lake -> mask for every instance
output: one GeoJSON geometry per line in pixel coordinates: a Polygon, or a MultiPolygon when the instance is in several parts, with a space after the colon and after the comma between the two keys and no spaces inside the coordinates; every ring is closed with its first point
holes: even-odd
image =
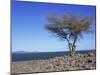
{"type": "MultiPolygon", "coordinates": [[[[13,53],[12,52],[12,56],[11,61],[13,62],[17,61],[15,62],[20,61],[25,61],[34,60],[47,59],[51,58],[56,57],[67,55],[69,54],[69,51],[63,51],[61,52],[40,52],[26,53],[15,53],[17,52],[13,53]]],[[[82,53],[95,52],[95,50],[83,50],[79,51],[76,51],[76,53],[82,53]]]]}

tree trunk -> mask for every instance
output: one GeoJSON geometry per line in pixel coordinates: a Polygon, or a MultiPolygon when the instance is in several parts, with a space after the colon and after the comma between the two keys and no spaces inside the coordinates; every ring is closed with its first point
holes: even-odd
{"type": "Polygon", "coordinates": [[[76,47],[77,46],[73,45],[72,48],[71,56],[74,56],[75,55],[75,51],[76,47]]]}
{"type": "Polygon", "coordinates": [[[68,38],[66,37],[64,38],[67,40],[68,46],[70,52],[70,56],[72,52],[72,44],[70,43],[68,38]]]}
{"type": "Polygon", "coordinates": [[[72,48],[71,52],[71,56],[74,56],[75,54],[76,45],[75,45],[77,38],[78,37],[75,37],[73,43],[72,42],[72,46],[71,50],[72,48]]]}
{"type": "Polygon", "coordinates": [[[71,54],[72,52],[72,44],[70,42],[68,46],[69,46],[70,55],[73,55],[71,54]]]}
{"type": "Polygon", "coordinates": [[[74,56],[75,55],[75,51],[76,45],[75,45],[77,38],[78,37],[75,37],[73,43],[71,43],[68,41],[70,40],[65,37],[65,39],[66,39],[68,43],[68,47],[70,52],[70,56],[74,56]]]}

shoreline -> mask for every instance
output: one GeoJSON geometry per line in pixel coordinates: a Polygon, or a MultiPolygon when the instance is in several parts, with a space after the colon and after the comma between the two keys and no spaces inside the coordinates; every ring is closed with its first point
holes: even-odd
{"type": "MultiPolygon", "coordinates": [[[[16,62],[25,61],[38,60],[43,60],[56,57],[60,57],[65,55],[69,55],[70,52],[68,51],[62,51],[58,52],[44,52],[32,53],[34,52],[28,53],[12,53],[12,61],[10,62],[16,62]],[[28,57],[23,57],[26,56],[28,57]]],[[[83,51],[78,50],[77,49],[76,54],[80,53],[81,54],[91,52],[96,52],[96,50],[94,49],[90,49],[92,50],[81,50],[83,51]]]]}
{"type": "Polygon", "coordinates": [[[94,52],[90,52],[82,54],[79,53],[77,54],[73,57],[72,57],[68,55],[57,57],[47,59],[43,60],[38,60],[24,61],[12,62],[11,65],[11,73],[14,74],[29,73],[36,73],[47,72],[51,72],[66,71],[81,70],[91,70],[96,69],[96,53],[94,52]]]}

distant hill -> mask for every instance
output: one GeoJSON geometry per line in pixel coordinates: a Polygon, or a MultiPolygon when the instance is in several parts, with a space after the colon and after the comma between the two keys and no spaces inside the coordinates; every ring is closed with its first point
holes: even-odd
{"type": "Polygon", "coordinates": [[[11,53],[39,53],[37,51],[33,52],[25,51],[16,51],[11,53]]]}

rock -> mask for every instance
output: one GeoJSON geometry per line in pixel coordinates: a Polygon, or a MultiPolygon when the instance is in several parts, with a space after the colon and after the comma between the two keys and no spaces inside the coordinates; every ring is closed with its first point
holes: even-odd
{"type": "Polygon", "coordinates": [[[74,56],[75,57],[68,56],[64,56],[51,58],[46,60],[35,60],[31,61],[19,62],[12,62],[12,67],[11,65],[12,71],[13,74],[18,73],[29,73],[44,72],[59,71],[63,71],[76,70],[80,70],[91,69],[95,69],[96,67],[96,60],[95,53],[91,52],[93,53],[89,52],[91,53],[79,54],[79,53],[74,56]]]}

